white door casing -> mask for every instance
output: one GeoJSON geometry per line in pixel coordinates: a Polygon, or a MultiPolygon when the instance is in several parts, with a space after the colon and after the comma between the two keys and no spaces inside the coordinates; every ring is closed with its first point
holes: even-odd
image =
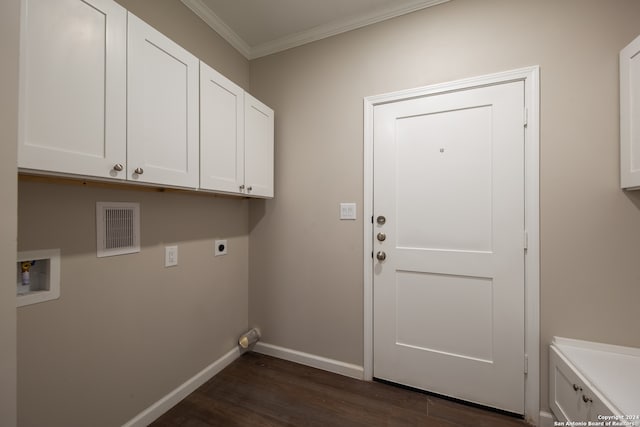
{"type": "MultiPolygon", "coordinates": [[[[534,67],[374,97],[365,98],[365,217],[382,214],[388,217],[387,227],[365,223],[365,378],[380,377],[520,413],[524,412],[527,420],[537,424],[539,413],[538,320],[539,316],[538,193],[538,68],[534,67]],[[500,89],[519,85],[519,113],[508,107],[503,112],[518,124],[521,142],[523,132],[526,145],[520,144],[519,165],[506,162],[496,168],[498,174],[494,178],[486,165],[496,166],[498,160],[480,147],[463,147],[476,150],[470,157],[461,156],[456,150],[470,129],[476,135],[496,133],[496,128],[484,126],[491,102],[477,98],[474,109],[455,102],[463,90],[481,97],[499,85],[500,89]],[[381,157],[399,159],[388,163],[402,166],[377,186],[386,185],[399,194],[399,206],[385,207],[391,212],[378,212],[379,194],[376,186],[376,208],[374,213],[373,200],[374,140],[387,130],[377,120],[399,105],[406,105],[406,111],[396,111],[400,123],[390,134],[404,139],[404,144],[416,152],[394,148],[381,157]],[[484,401],[475,399],[468,385],[487,378],[496,365],[507,366],[502,379],[494,378],[504,384],[520,382],[520,396],[503,396],[504,403],[494,396],[484,401]],[[457,376],[467,380],[460,393],[447,388],[451,378],[433,372],[425,376],[436,388],[415,383],[417,360],[415,354],[426,353],[419,348],[429,348],[429,365],[457,369],[457,376]],[[452,139],[435,141],[435,147],[407,137],[415,130],[428,133],[429,129],[448,129],[452,139]],[[506,202],[516,209],[512,216],[519,219],[510,222],[498,216],[505,208],[493,205],[501,192],[520,199],[516,203],[506,202]],[[398,347],[393,358],[407,358],[388,370],[373,357],[375,343],[376,353],[398,347]],[[374,304],[374,294],[379,295],[378,301],[392,300],[399,310],[386,318],[377,319],[381,308],[374,304]],[[419,110],[438,98],[451,104],[438,107],[447,114],[423,115],[419,110]],[[430,233],[397,225],[396,213],[404,224],[414,214],[430,233]],[[509,274],[518,276],[527,286],[514,291],[500,284],[509,274]],[[512,355],[502,361],[503,346],[509,347],[509,335],[520,329],[519,345],[512,346],[512,355]],[[422,320],[439,325],[427,330],[404,313],[414,309],[422,320]],[[466,184],[461,173],[445,166],[462,162],[466,171],[476,176],[466,184]],[[426,289],[437,290],[440,300],[429,299],[421,305],[418,297],[426,289]],[[371,254],[383,249],[388,253],[387,261],[372,263],[371,254]],[[503,297],[520,299],[519,314],[513,312],[512,306],[499,300],[503,297]],[[438,170],[442,179],[429,179],[434,183],[425,189],[417,181],[436,177],[432,173],[438,170]],[[456,333],[469,335],[466,340],[454,339],[446,334],[447,326],[456,333]],[[444,308],[447,304],[467,307],[452,316],[444,308]],[[478,304],[483,300],[502,306],[497,314],[487,310],[487,304],[478,304]],[[378,290],[378,280],[386,274],[392,286],[378,290]],[[500,248],[515,247],[506,257],[491,257],[492,252],[505,252],[500,248]],[[373,235],[382,229],[388,236],[385,242],[374,241],[373,235]],[[461,302],[459,289],[465,289],[474,304],[461,302]],[[507,316],[521,319],[510,332],[507,316]],[[379,342],[378,332],[393,338],[390,343],[379,342]],[[519,185],[506,177],[510,174],[520,174],[519,185]],[[437,153],[425,162],[426,151],[434,149],[437,153]],[[453,241],[442,231],[453,227],[453,241]],[[496,183],[496,197],[487,189],[496,183]],[[462,121],[469,123],[464,129],[455,126],[462,121]],[[452,191],[465,198],[451,197],[452,191]],[[418,268],[426,262],[427,268],[423,271],[418,268]],[[530,238],[525,243],[525,228],[530,238]],[[526,370],[526,384],[521,385],[526,370]],[[468,216],[470,206],[475,213],[468,216]],[[423,200],[426,191],[430,200],[423,200]]],[[[384,166],[376,164],[376,176],[384,166]]]]}

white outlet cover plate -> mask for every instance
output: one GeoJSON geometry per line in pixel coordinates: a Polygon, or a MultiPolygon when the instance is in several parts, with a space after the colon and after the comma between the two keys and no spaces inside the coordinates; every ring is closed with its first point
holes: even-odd
{"type": "Polygon", "coordinates": [[[166,246],[165,249],[165,267],[169,267],[178,265],[178,247],[176,246],[166,246]]]}
{"type": "Polygon", "coordinates": [[[356,212],[356,203],[340,203],[340,219],[343,220],[356,220],[357,217],[356,212]]]}
{"type": "Polygon", "coordinates": [[[227,253],[228,247],[227,240],[215,240],[214,249],[214,256],[219,256],[228,254],[227,253]],[[223,249],[219,249],[222,247],[223,245],[223,249]]]}

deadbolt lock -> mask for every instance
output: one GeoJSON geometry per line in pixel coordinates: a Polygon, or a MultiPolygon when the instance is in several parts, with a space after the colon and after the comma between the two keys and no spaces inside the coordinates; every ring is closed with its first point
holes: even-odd
{"type": "Polygon", "coordinates": [[[376,255],[377,260],[382,261],[384,261],[386,258],[386,253],[382,251],[378,251],[376,255]]]}
{"type": "Polygon", "coordinates": [[[381,216],[378,216],[376,220],[378,225],[384,225],[386,222],[386,218],[384,216],[380,215],[381,216]]]}
{"type": "Polygon", "coordinates": [[[377,235],[377,240],[381,242],[385,241],[386,239],[386,234],[382,232],[379,232],[377,235]]]}

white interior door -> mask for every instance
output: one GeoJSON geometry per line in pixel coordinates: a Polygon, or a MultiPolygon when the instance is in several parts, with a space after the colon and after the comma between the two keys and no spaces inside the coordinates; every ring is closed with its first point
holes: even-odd
{"type": "Polygon", "coordinates": [[[524,412],[524,83],[520,81],[427,96],[379,105],[374,108],[374,276],[373,284],[374,340],[373,373],[375,377],[520,414],[524,412]]]}

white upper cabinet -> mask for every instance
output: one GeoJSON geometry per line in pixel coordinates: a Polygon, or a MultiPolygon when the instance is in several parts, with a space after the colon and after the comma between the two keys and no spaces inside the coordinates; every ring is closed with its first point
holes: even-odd
{"type": "Polygon", "coordinates": [[[155,185],[199,189],[258,197],[273,197],[273,163],[274,113],[271,109],[249,95],[240,87],[205,64],[186,50],[111,0],[23,0],[21,29],[20,88],[18,165],[21,171],[122,180],[155,185]]]}
{"type": "Polygon", "coordinates": [[[620,150],[621,188],[626,189],[636,189],[640,187],[640,54],[640,35],[620,52],[620,118],[621,122],[620,137],[620,150]]]}
{"type": "Polygon", "coordinates": [[[274,111],[248,94],[241,88],[205,64],[201,62],[200,79],[200,118],[201,122],[200,145],[200,185],[201,189],[268,198],[273,197],[274,122],[274,111]]]}
{"type": "Polygon", "coordinates": [[[244,186],[244,90],[201,61],[200,68],[200,185],[201,189],[236,193],[242,193],[244,186]]]}
{"type": "Polygon", "coordinates": [[[245,93],[245,168],[245,180],[246,194],[257,197],[270,198],[274,196],[274,111],[250,95],[245,93]]]}
{"type": "Polygon", "coordinates": [[[148,183],[197,188],[199,179],[198,90],[199,62],[197,58],[162,34],[129,12],[128,25],[128,82],[127,125],[128,145],[127,179],[148,183]]]}
{"type": "Polygon", "coordinates": [[[23,169],[124,179],[126,173],[117,169],[123,169],[126,163],[126,10],[111,0],[23,0],[21,22],[20,122],[19,131],[18,166],[23,169]]]}

